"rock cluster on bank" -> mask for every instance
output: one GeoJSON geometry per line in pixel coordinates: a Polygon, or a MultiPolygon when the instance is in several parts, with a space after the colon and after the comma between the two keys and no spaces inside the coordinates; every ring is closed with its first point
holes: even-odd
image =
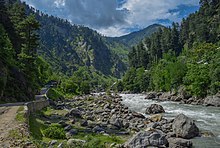
{"type": "Polygon", "coordinates": [[[220,107],[220,94],[217,94],[212,96],[208,96],[204,98],[200,98],[198,97],[192,96],[188,94],[183,91],[181,92],[182,91],[174,93],[172,92],[148,92],[146,95],[145,99],[148,99],[162,101],[170,101],[179,102],[185,104],[200,105],[213,106],[220,107]]]}
{"type": "Polygon", "coordinates": [[[79,96],[74,98],[74,99],[64,103],[55,103],[54,107],[58,109],[64,109],[69,110],[65,117],[69,122],[58,122],[65,128],[66,134],[67,139],[71,139],[72,136],[77,134],[79,132],[72,127],[76,123],[80,123],[80,126],[84,128],[83,132],[89,132],[107,134],[112,134],[121,135],[132,134],[137,133],[123,145],[129,148],[129,147],[133,148],[146,146],[165,147],[192,147],[192,143],[189,139],[199,135],[199,130],[192,119],[189,118],[182,114],[178,115],[175,119],[170,120],[163,118],[163,114],[159,114],[165,112],[162,106],[156,104],[152,104],[149,108],[146,109],[146,113],[153,114],[146,118],[143,114],[129,110],[128,107],[124,106],[121,102],[122,100],[120,96],[94,95],[90,95],[86,96],[79,96]]]}

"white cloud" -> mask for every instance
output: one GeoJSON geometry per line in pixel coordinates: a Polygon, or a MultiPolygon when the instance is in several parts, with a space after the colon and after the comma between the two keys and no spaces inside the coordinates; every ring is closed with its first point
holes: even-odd
{"type": "Polygon", "coordinates": [[[198,6],[200,0],[137,0],[121,0],[119,5],[116,0],[22,0],[38,9],[44,12],[64,18],[69,20],[73,23],[83,25],[90,27],[107,36],[118,36],[123,35],[129,32],[129,28],[140,27],[138,28],[143,28],[154,23],[158,23],[158,20],[162,20],[179,21],[183,18],[179,18],[179,12],[178,10],[174,12],[170,10],[178,9],[178,6],[183,5],[194,6],[198,6]],[[120,6],[120,8],[117,7],[120,6]]]}
{"type": "Polygon", "coordinates": [[[198,6],[199,0],[154,0],[155,1],[149,0],[127,0],[127,1],[122,7],[126,9],[130,12],[127,19],[128,19],[129,25],[133,26],[134,25],[138,25],[141,27],[145,27],[149,25],[150,24],[157,22],[158,19],[168,19],[171,21],[178,21],[182,18],[179,18],[178,12],[170,12],[170,10],[176,9],[179,5],[183,5],[198,6]]]}
{"type": "Polygon", "coordinates": [[[97,31],[100,32],[102,35],[107,36],[112,36],[113,37],[120,36],[124,35],[128,33],[128,31],[127,31],[123,28],[120,27],[124,26],[126,25],[119,25],[121,26],[117,25],[115,26],[111,26],[107,28],[102,28],[97,31]]]}

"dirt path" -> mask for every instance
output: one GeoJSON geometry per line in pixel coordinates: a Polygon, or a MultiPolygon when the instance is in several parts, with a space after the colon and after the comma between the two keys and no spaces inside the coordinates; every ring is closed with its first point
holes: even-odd
{"type": "Polygon", "coordinates": [[[12,106],[10,107],[0,107],[0,147],[7,147],[7,145],[8,145],[10,141],[7,140],[9,135],[9,131],[16,128],[18,125],[17,121],[15,120],[17,109],[18,111],[19,106],[12,106]]]}

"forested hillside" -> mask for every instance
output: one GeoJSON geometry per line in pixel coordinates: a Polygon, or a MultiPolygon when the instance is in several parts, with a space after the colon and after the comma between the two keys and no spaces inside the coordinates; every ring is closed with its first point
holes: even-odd
{"type": "MultiPolygon", "coordinates": [[[[132,49],[132,50],[129,54],[129,62],[130,68],[123,79],[124,90],[130,90],[137,92],[153,90],[160,91],[170,91],[177,90],[183,87],[185,91],[193,95],[200,96],[205,96],[208,94],[214,94],[218,92],[220,87],[220,47],[219,49],[220,43],[220,2],[213,0],[201,0],[200,3],[201,6],[198,12],[196,12],[185,19],[183,19],[180,25],[177,23],[173,23],[172,27],[159,29],[160,30],[152,35],[152,36],[145,39],[132,49]]],[[[121,81],[119,84],[122,85],[121,81]]]]}
{"type": "Polygon", "coordinates": [[[106,37],[105,40],[108,47],[113,51],[119,55],[126,64],[128,64],[128,54],[131,49],[131,47],[136,45],[145,38],[150,36],[154,33],[158,31],[160,28],[164,28],[164,26],[157,24],[153,24],[141,30],[134,32],[130,33],[130,34],[119,37],[106,37]]]}
{"type": "Polygon", "coordinates": [[[41,25],[35,20],[34,15],[26,16],[24,7],[19,3],[5,3],[5,1],[0,1],[0,47],[0,96],[1,102],[24,101],[34,99],[34,95],[42,84],[46,82],[47,77],[52,74],[51,73],[49,66],[42,58],[37,55],[37,49],[39,41],[39,37],[37,31],[41,25]]]}
{"type": "Polygon", "coordinates": [[[114,53],[107,47],[103,41],[103,37],[95,31],[90,29],[86,27],[75,25],[70,24],[68,21],[44,14],[39,11],[33,10],[35,9],[27,7],[28,14],[33,13],[36,17],[36,19],[40,22],[41,26],[39,34],[40,36],[40,47],[38,53],[44,57],[52,66],[55,71],[61,72],[69,76],[73,75],[73,72],[77,70],[82,66],[86,66],[99,71],[105,75],[109,75],[119,77],[125,72],[126,68],[124,64],[115,53],[114,53]]]}

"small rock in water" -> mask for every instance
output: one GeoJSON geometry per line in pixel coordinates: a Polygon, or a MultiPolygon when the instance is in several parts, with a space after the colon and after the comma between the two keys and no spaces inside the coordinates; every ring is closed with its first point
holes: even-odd
{"type": "Polygon", "coordinates": [[[202,137],[214,137],[215,136],[212,132],[208,131],[204,131],[200,133],[202,137]]]}

